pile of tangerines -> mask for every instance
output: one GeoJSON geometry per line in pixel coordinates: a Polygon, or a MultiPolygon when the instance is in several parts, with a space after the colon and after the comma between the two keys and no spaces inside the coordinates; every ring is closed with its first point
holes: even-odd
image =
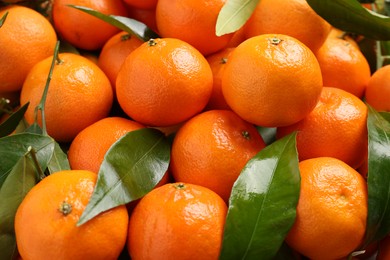
{"type": "MultiPolygon", "coordinates": [[[[16,211],[14,228],[18,253],[21,259],[116,259],[126,256],[136,259],[218,259],[221,248],[225,221],[233,185],[249,160],[269,145],[259,132],[259,128],[274,129],[276,141],[296,131],[296,146],[299,157],[300,192],[295,221],[284,240],[296,254],[297,259],[345,259],[361,245],[366,229],[368,197],[367,192],[367,102],[378,111],[390,111],[390,65],[373,71],[354,38],[349,37],[316,14],[304,0],[261,0],[248,21],[236,32],[219,36],[215,34],[216,19],[226,0],[50,0],[46,17],[23,2],[3,0],[0,16],[5,18],[0,29],[0,95],[19,105],[29,104],[24,116],[26,124],[42,123],[42,117],[36,111],[45,88],[53,59],[55,59],[45,104],[44,119],[48,135],[61,144],[69,160],[70,170],[59,171],[44,178],[29,191],[16,211]],[[139,200],[107,210],[82,225],[76,225],[92,194],[104,156],[113,144],[127,133],[150,127],[156,128],[172,138],[169,167],[157,186],[139,200]],[[162,37],[144,41],[97,18],[69,6],[69,4],[88,7],[105,14],[129,17],[144,23],[162,37]],[[54,51],[58,39],[63,47],[55,58],[54,51]]],[[[385,238],[380,251],[376,243],[360,260],[375,252],[379,259],[390,259],[385,238]]]]}

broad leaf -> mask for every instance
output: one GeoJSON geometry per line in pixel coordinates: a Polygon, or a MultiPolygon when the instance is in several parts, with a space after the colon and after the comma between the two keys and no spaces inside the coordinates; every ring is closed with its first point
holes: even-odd
{"type": "Polygon", "coordinates": [[[367,228],[365,241],[365,245],[379,240],[386,236],[390,231],[390,149],[390,123],[386,120],[378,113],[372,107],[368,106],[368,117],[367,121],[368,133],[368,180],[368,207],[367,228]]]}
{"type": "Polygon", "coordinates": [[[335,27],[345,31],[359,34],[375,40],[390,40],[390,18],[386,16],[376,13],[365,8],[356,0],[306,0],[313,10],[335,27]]]}
{"type": "Polygon", "coordinates": [[[70,170],[70,165],[67,156],[61,148],[59,144],[56,141],[55,144],[52,158],[51,159],[48,164],[48,168],[51,175],[52,173],[64,170],[70,170]]]}
{"type": "Polygon", "coordinates": [[[38,162],[43,172],[46,168],[48,163],[51,159],[53,153],[54,147],[54,140],[48,136],[44,136],[35,134],[27,133],[22,133],[0,138],[0,187],[2,186],[5,180],[12,169],[21,157],[28,151],[29,147],[32,147],[36,153],[36,155],[38,162]]]}
{"type": "Polygon", "coordinates": [[[276,132],[277,128],[275,127],[264,127],[258,126],[256,127],[258,131],[262,137],[267,146],[268,145],[272,143],[276,140],[276,132]]]}
{"type": "Polygon", "coordinates": [[[160,36],[144,24],[136,20],[129,18],[120,16],[103,14],[97,11],[87,7],[72,5],[68,5],[77,9],[94,16],[122,30],[127,32],[132,35],[138,38],[142,41],[147,41],[153,38],[160,38],[160,36]]]}
{"type": "Polygon", "coordinates": [[[31,159],[29,154],[22,156],[12,169],[0,190],[0,259],[13,259],[17,255],[17,251],[14,227],[14,220],[17,209],[27,193],[39,180],[37,174],[33,161],[31,159]]]}
{"type": "Polygon", "coordinates": [[[140,198],[154,188],[164,175],[168,167],[170,156],[170,145],[164,134],[158,130],[145,128],[127,133],[115,143],[111,147],[106,154],[103,162],[99,170],[97,183],[92,196],[78,223],[79,226],[102,212],[120,205],[125,204],[140,198]]]}
{"type": "Polygon", "coordinates": [[[41,127],[37,124],[39,123],[34,122],[34,123],[30,125],[26,128],[24,132],[26,133],[30,133],[34,134],[43,135],[43,131],[41,127]]]}
{"type": "Polygon", "coordinates": [[[226,221],[222,249],[220,259],[272,259],[277,253],[295,220],[300,188],[300,177],[298,163],[298,158],[296,148],[296,134],[293,133],[267,146],[247,163],[234,185],[229,203],[229,208],[226,221]]]}
{"type": "Polygon", "coordinates": [[[12,133],[16,128],[22,119],[23,119],[25,111],[27,110],[29,103],[27,103],[21,107],[16,111],[9,116],[4,122],[0,124],[0,137],[3,137],[8,135],[12,133]]]}
{"type": "Polygon", "coordinates": [[[220,12],[217,19],[216,28],[216,35],[219,36],[237,31],[239,29],[243,26],[250,17],[259,1],[260,0],[227,0],[220,12]]]}

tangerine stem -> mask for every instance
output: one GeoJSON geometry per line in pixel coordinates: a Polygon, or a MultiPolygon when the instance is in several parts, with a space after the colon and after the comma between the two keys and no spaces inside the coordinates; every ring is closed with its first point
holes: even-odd
{"type": "Polygon", "coordinates": [[[38,172],[38,176],[41,180],[46,177],[46,176],[42,170],[39,163],[37,158],[35,149],[33,147],[29,146],[27,149],[26,155],[29,154],[30,154],[32,159],[37,172],[38,172]]]}
{"type": "Polygon", "coordinates": [[[63,201],[60,206],[59,209],[60,212],[65,216],[66,216],[72,212],[72,208],[71,204],[67,203],[69,202],[63,201]]]}
{"type": "Polygon", "coordinates": [[[53,73],[54,68],[56,61],[58,61],[59,60],[58,55],[60,42],[58,40],[57,43],[55,47],[54,54],[49,72],[49,74],[46,83],[40,102],[36,108],[35,109],[35,123],[39,123],[37,121],[37,114],[39,109],[41,111],[42,127],[42,131],[44,135],[47,135],[46,125],[45,118],[45,104],[47,96],[48,90],[53,73]]]}

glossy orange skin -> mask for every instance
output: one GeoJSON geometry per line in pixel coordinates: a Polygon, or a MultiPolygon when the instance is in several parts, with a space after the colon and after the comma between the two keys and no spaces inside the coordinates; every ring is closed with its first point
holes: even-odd
{"type": "Polygon", "coordinates": [[[53,27],[50,23],[44,16],[32,9],[21,6],[11,5],[0,9],[0,18],[8,11],[8,15],[6,21],[1,28],[0,33],[0,92],[11,92],[20,90],[29,71],[34,65],[41,60],[53,55],[57,37],[53,27]]]}
{"type": "Polygon", "coordinates": [[[97,50],[103,47],[104,43],[115,34],[119,32],[119,29],[89,14],[68,6],[67,5],[73,5],[87,7],[108,15],[112,15],[127,16],[127,10],[122,0],[53,0],[52,15],[55,29],[61,37],[76,47],[87,50],[97,50]]]}
{"type": "Polygon", "coordinates": [[[277,129],[277,134],[278,138],[282,137],[294,131],[298,131],[297,136],[297,147],[300,160],[324,156],[333,157],[341,160],[354,168],[360,167],[367,155],[368,136],[366,123],[367,121],[367,108],[365,104],[355,96],[343,90],[335,88],[324,87],[319,101],[317,105],[311,113],[301,121],[295,124],[277,129]]]}
{"type": "Polygon", "coordinates": [[[353,251],[358,248],[365,235],[368,199],[367,192],[367,186],[363,177],[351,167],[337,159],[329,157],[319,157],[300,162],[299,166],[301,177],[300,197],[298,202],[296,219],[286,238],[286,242],[295,250],[311,259],[339,259],[346,256],[353,251]]]}
{"type": "Polygon", "coordinates": [[[212,71],[206,59],[194,48],[190,45],[180,40],[171,38],[160,38],[145,43],[131,53],[126,59],[118,74],[116,84],[117,98],[120,105],[126,114],[135,120],[147,126],[168,126],[177,124],[185,121],[201,111],[207,103],[211,95],[213,80],[212,71]]]}
{"type": "Polygon", "coordinates": [[[295,39],[286,35],[274,34],[265,34],[251,38],[238,45],[230,55],[222,77],[222,91],[226,101],[232,110],[247,121],[257,125],[271,127],[290,125],[304,118],[315,106],[319,98],[322,87],[322,78],[319,65],[312,51],[295,39]]]}
{"type": "Polygon", "coordinates": [[[200,51],[204,56],[218,51],[226,47],[233,34],[228,34],[221,36],[216,36],[215,28],[218,15],[226,0],[210,0],[206,1],[192,0],[159,0],[156,9],[156,20],[158,31],[162,37],[170,37],[180,39],[190,44],[200,51]]]}
{"type": "Polygon", "coordinates": [[[367,87],[365,93],[365,98],[368,104],[370,105],[378,111],[390,112],[390,65],[386,65],[386,66],[379,68],[371,77],[368,82],[367,87]]]}
{"type": "Polygon", "coordinates": [[[129,35],[127,32],[121,32],[114,35],[106,42],[101,51],[98,58],[98,65],[105,73],[110,80],[112,86],[115,93],[116,77],[123,63],[128,55],[134,50],[140,46],[143,42],[134,36],[129,35]]]}
{"type": "Polygon", "coordinates": [[[176,181],[196,184],[209,188],[218,194],[227,202],[228,202],[233,185],[246,163],[263,148],[265,147],[265,143],[255,127],[242,119],[233,112],[229,110],[211,110],[200,114],[187,121],[178,131],[173,142],[171,153],[171,161],[170,168],[173,176],[176,181]]]}
{"type": "Polygon", "coordinates": [[[222,235],[227,211],[227,207],[223,200],[216,194],[207,188],[198,185],[178,183],[169,183],[153,190],[143,197],[135,208],[130,218],[128,240],[128,248],[130,255],[133,260],[144,259],[158,259],[162,260],[181,259],[218,259],[222,241],[222,235]]]}
{"type": "Polygon", "coordinates": [[[235,48],[225,48],[218,52],[208,56],[206,58],[211,68],[213,75],[213,88],[211,96],[205,109],[207,110],[220,109],[230,109],[229,105],[226,102],[222,92],[222,76],[224,72],[225,66],[228,60],[229,55],[235,48]]]}
{"type": "MultiPolygon", "coordinates": [[[[55,65],[45,105],[45,115],[47,130],[48,134],[56,140],[63,142],[69,142],[82,130],[93,123],[105,117],[109,114],[113,101],[113,92],[109,80],[102,70],[95,64],[86,58],[72,53],[60,53],[59,58],[63,63],[55,65]]],[[[52,56],[36,64],[32,69],[28,75],[22,89],[20,99],[21,104],[31,102],[25,114],[26,121],[31,125],[34,121],[34,109],[39,103],[43,93],[52,60],[52,56]]]]}
{"type": "Polygon", "coordinates": [[[136,8],[145,9],[155,9],[157,4],[158,0],[141,0],[143,1],[137,0],[124,0],[125,3],[136,8]]]}
{"type": "Polygon", "coordinates": [[[273,33],[290,35],[303,43],[314,52],[319,49],[325,40],[331,28],[330,24],[314,12],[305,0],[291,0],[287,1],[283,0],[261,0],[255,9],[252,15],[246,24],[244,29],[246,38],[248,38],[259,35],[273,33]]]}
{"type": "Polygon", "coordinates": [[[24,260],[65,259],[74,260],[97,259],[105,260],[112,259],[117,259],[126,242],[128,223],[128,214],[125,206],[120,206],[102,213],[80,226],[76,225],[92,194],[98,176],[94,172],[74,170],[57,172],[45,178],[30,190],[18,208],[15,218],[15,229],[17,245],[21,256],[24,260]],[[72,206],[70,213],[66,215],[60,211],[63,201],[72,206]]]}
{"type": "Polygon", "coordinates": [[[328,38],[316,53],[316,56],[321,68],[324,86],[340,88],[349,92],[360,98],[362,98],[371,75],[369,64],[368,62],[360,50],[346,40],[334,38],[328,38]]]}
{"type": "Polygon", "coordinates": [[[82,130],[74,139],[71,144],[68,153],[68,157],[71,168],[76,170],[87,170],[98,173],[100,167],[106,153],[111,146],[121,137],[129,132],[143,128],[144,126],[134,121],[128,119],[117,117],[108,117],[98,121],[82,130]]]}

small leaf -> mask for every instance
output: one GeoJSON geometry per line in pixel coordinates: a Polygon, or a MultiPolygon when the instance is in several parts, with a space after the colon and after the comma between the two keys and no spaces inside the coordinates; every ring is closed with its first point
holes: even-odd
{"type": "Polygon", "coordinates": [[[53,153],[54,147],[54,140],[48,136],[44,136],[35,134],[27,133],[21,133],[0,138],[0,188],[1,188],[5,180],[12,169],[21,157],[28,151],[29,147],[31,147],[35,150],[38,162],[43,172],[46,168],[48,163],[51,159],[53,153]]]}
{"type": "Polygon", "coordinates": [[[99,170],[97,183],[91,198],[87,206],[79,220],[78,225],[81,225],[100,213],[107,210],[130,202],[139,199],[155,187],[167,170],[170,157],[170,145],[164,134],[156,129],[146,128],[134,131],[128,133],[114,143],[106,154],[103,162],[99,170]]]}
{"type": "Polygon", "coordinates": [[[219,36],[230,33],[234,32],[241,28],[251,16],[259,1],[260,0],[228,0],[224,5],[221,10],[218,16],[216,26],[216,35],[219,36]]]}
{"type": "Polygon", "coordinates": [[[275,141],[276,141],[276,132],[277,128],[275,127],[264,127],[258,126],[256,127],[258,131],[262,137],[267,146],[275,141]]]}
{"type": "Polygon", "coordinates": [[[30,133],[34,134],[43,135],[43,131],[41,127],[39,126],[37,122],[34,122],[34,123],[27,127],[24,132],[26,133],[30,133]]]}
{"type": "Polygon", "coordinates": [[[70,170],[70,165],[67,156],[61,148],[59,144],[56,141],[55,143],[52,159],[49,161],[48,168],[51,175],[52,173],[64,170],[70,170]]]}
{"type": "Polygon", "coordinates": [[[16,128],[21,120],[23,119],[25,111],[27,110],[29,103],[27,103],[21,107],[16,111],[9,116],[4,122],[0,124],[0,137],[3,137],[8,135],[12,133],[16,128]]]}
{"type": "Polygon", "coordinates": [[[0,29],[2,27],[8,15],[8,11],[6,11],[2,17],[0,19],[0,29]]]}
{"type": "Polygon", "coordinates": [[[365,245],[366,245],[379,240],[386,236],[390,231],[390,151],[390,123],[386,120],[376,111],[370,106],[368,106],[368,117],[367,121],[368,133],[368,176],[367,180],[368,186],[368,207],[367,228],[365,240],[365,245]]]}
{"type": "Polygon", "coordinates": [[[377,40],[390,40],[390,18],[386,16],[376,13],[363,7],[357,0],[307,0],[307,3],[311,6],[313,10],[332,25],[344,31],[351,32],[366,36],[366,37],[377,40]]]}
{"type": "Polygon", "coordinates": [[[282,245],[286,235],[293,224],[296,216],[296,207],[298,202],[300,187],[300,177],[298,163],[298,158],[296,148],[296,132],[289,135],[273,143],[262,150],[247,163],[234,185],[229,203],[229,208],[226,220],[222,249],[220,259],[272,259],[277,253],[282,245]]]}
{"type": "Polygon", "coordinates": [[[0,190],[0,259],[13,259],[17,255],[17,251],[14,227],[14,220],[17,209],[27,193],[38,182],[37,173],[33,162],[27,153],[19,159],[9,174],[0,190]]]}
{"type": "Polygon", "coordinates": [[[120,16],[112,15],[107,15],[87,7],[73,5],[69,5],[69,6],[77,9],[94,16],[134,36],[145,42],[153,38],[160,38],[160,36],[144,24],[136,20],[129,18],[120,16]]]}

